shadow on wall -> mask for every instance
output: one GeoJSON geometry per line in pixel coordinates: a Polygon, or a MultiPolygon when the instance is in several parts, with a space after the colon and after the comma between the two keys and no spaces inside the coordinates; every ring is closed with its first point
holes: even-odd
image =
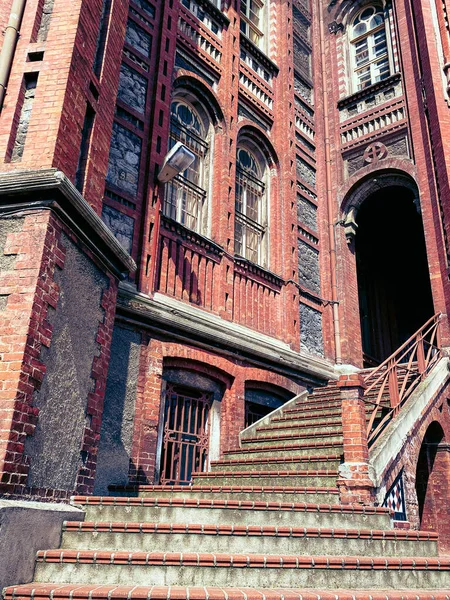
{"type": "Polygon", "coordinates": [[[110,363],[107,381],[103,416],[95,482],[94,493],[100,495],[108,495],[108,485],[112,484],[125,485],[128,481],[131,454],[137,382],[139,369],[139,359],[141,340],[141,335],[135,331],[116,325],[113,334],[110,363]]]}

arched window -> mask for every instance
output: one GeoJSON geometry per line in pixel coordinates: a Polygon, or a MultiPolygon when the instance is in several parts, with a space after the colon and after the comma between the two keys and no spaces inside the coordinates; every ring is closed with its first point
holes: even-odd
{"type": "Polygon", "coordinates": [[[198,232],[203,229],[203,212],[207,194],[206,189],[206,160],[209,146],[206,140],[207,134],[207,126],[195,109],[184,101],[176,100],[171,104],[171,118],[169,140],[169,149],[173,147],[176,142],[180,141],[194,153],[196,159],[182,174],[178,175],[166,185],[163,209],[165,215],[198,232]]]}
{"type": "Polygon", "coordinates": [[[390,73],[387,36],[383,8],[376,5],[369,5],[360,10],[351,23],[350,32],[352,59],[352,66],[355,89],[361,90],[388,77],[390,73]]]}
{"type": "Polygon", "coordinates": [[[265,179],[266,171],[266,165],[261,161],[247,148],[239,147],[237,153],[236,179],[235,226],[235,253],[255,263],[265,266],[267,261],[267,253],[265,249],[265,237],[267,229],[267,208],[265,179]]]}

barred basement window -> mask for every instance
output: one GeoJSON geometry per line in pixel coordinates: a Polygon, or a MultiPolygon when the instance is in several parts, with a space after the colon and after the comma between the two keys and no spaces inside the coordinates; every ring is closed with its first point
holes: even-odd
{"type": "Polygon", "coordinates": [[[265,170],[252,153],[244,148],[238,148],[237,155],[236,184],[235,248],[235,253],[255,263],[265,266],[266,260],[266,254],[264,250],[264,239],[267,227],[266,222],[267,216],[265,184],[263,180],[265,170]]]}
{"type": "Polygon", "coordinates": [[[264,4],[259,0],[241,0],[241,12],[240,29],[252,42],[258,46],[261,45],[263,34],[263,14],[264,4]]]}
{"type": "Polygon", "coordinates": [[[203,212],[207,194],[206,187],[205,161],[208,153],[208,144],[205,140],[206,136],[206,129],[196,110],[185,102],[175,101],[171,107],[171,119],[169,143],[169,149],[173,147],[176,142],[180,141],[192,151],[196,157],[193,163],[181,174],[177,176],[166,185],[163,211],[165,215],[179,222],[185,226],[200,233],[202,229],[203,212]]]}
{"type": "Polygon", "coordinates": [[[350,35],[355,86],[358,91],[387,78],[390,74],[387,37],[383,10],[381,6],[368,6],[361,10],[354,19],[351,26],[350,35]]]}

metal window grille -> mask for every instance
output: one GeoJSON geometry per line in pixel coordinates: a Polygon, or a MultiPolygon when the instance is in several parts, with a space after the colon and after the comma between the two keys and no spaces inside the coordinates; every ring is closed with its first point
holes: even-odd
{"type": "Polygon", "coordinates": [[[263,238],[266,228],[262,223],[263,215],[263,204],[265,188],[264,184],[250,173],[238,166],[236,173],[236,209],[235,232],[235,253],[240,255],[253,262],[260,264],[263,262],[262,247],[263,238]]]}
{"type": "Polygon", "coordinates": [[[168,383],[163,399],[165,403],[164,423],[160,478],[161,484],[176,485],[190,484],[192,478],[192,473],[204,470],[207,465],[209,442],[209,418],[212,399],[211,394],[174,385],[168,383]]]}
{"type": "Polygon", "coordinates": [[[177,118],[172,117],[169,142],[170,149],[178,140],[188,147],[195,155],[195,160],[182,174],[178,175],[166,185],[163,209],[165,215],[196,231],[200,231],[202,222],[202,214],[207,192],[203,187],[204,171],[204,160],[208,151],[208,144],[190,128],[182,125],[177,118]]]}

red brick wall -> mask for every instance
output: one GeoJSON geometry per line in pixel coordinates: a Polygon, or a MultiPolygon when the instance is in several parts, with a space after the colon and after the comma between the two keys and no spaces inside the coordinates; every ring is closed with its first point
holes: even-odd
{"type": "Polygon", "coordinates": [[[100,354],[94,357],[91,376],[94,381],[94,389],[89,395],[86,413],[91,417],[84,431],[82,445],[79,450],[86,452],[85,468],[73,476],[77,479],[75,490],[29,489],[27,481],[30,464],[23,448],[27,436],[32,436],[39,417],[39,411],[33,405],[33,393],[39,388],[46,374],[46,367],[41,358],[41,347],[50,347],[52,338],[52,328],[47,319],[49,306],[58,310],[59,289],[54,280],[55,270],[64,268],[65,251],[60,242],[62,230],[75,241],[74,237],[50,211],[34,211],[24,217],[22,230],[7,235],[3,255],[15,256],[12,269],[2,271],[0,281],[1,294],[7,297],[5,308],[0,313],[1,346],[0,377],[0,420],[1,426],[0,451],[0,488],[3,494],[18,496],[68,497],[74,491],[79,490],[88,494],[92,489],[100,431],[103,402],[112,330],[114,320],[117,285],[111,275],[109,288],[103,292],[102,303],[104,318],[98,327],[97,340],[100,345],[100,354]]]}

